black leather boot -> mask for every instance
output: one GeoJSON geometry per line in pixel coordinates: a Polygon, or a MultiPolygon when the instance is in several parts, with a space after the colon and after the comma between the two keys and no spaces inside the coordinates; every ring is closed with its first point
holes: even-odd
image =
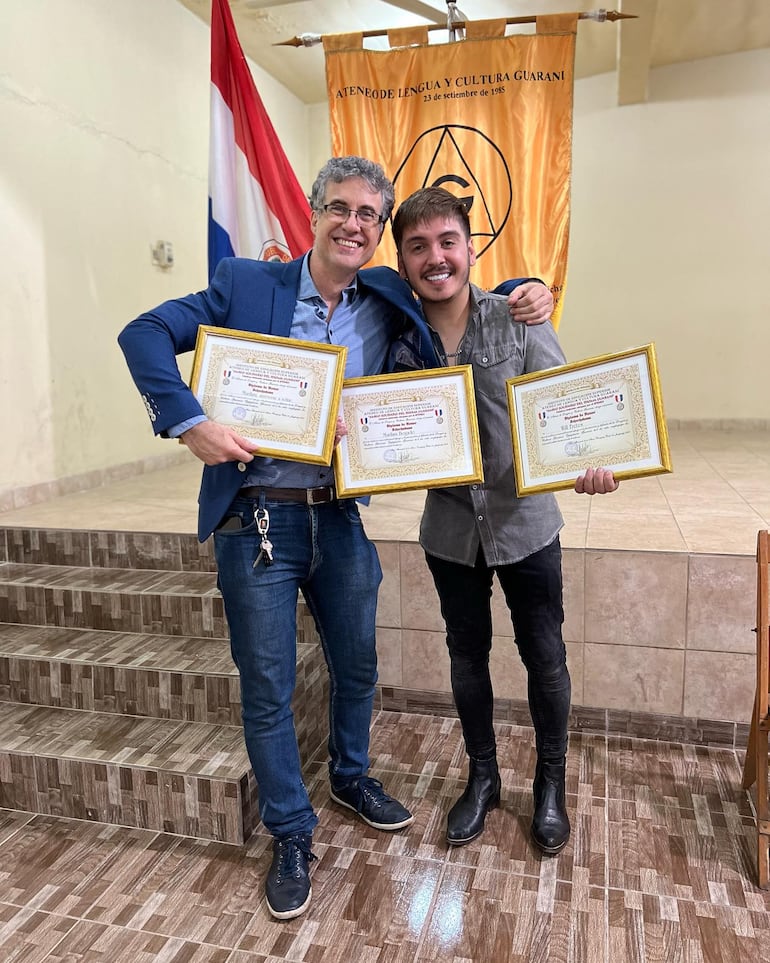
{"type": "Polygon", "coordinates": [[[465,845],[480,835],[483,830],[486,813],[499,805],[501,784],[496,757],[481,761],[470,756],[468,784],[463,794],[450,811],[447,818],[447,842],[451,845],[465,845]]]}
{"type": "Polygon", "coordinates": [[[534,812],[531,830],[533,841],[547,855],[555,855],[563,849],[570,837],[570,826],[565,803],[565,759],[554,762],[542,762],[538,760],[535,778],[533,784],[534,812]]]}

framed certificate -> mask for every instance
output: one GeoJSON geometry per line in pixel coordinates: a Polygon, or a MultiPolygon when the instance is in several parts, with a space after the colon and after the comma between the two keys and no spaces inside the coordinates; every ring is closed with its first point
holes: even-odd
{"type": "Polygon", "coordinates": [[[671,472],[671,462],[654,346],[648,345],[510,379],[507,384],[517,490],[522,495],[573,487],[576,478],[588,467],[611,468],[617,479],[630,478],[671,472]]]}
{"type": "Polygon", "coordinates": [[[484,481],[471,365],[345,380],[341,398],[341,415],[349,431],[333,452],[337,492],[342,497],[381,492],[459,485],[484,481]]]}
{"type": "Polygon", "coordinates": [[[212,326],[201,326],[198,330],[191,381],[191,388],[209,419],[232,428],[257,446],[259,455],[327,465],[331,463],[339,401],[342,388],[347,348],[212,326]]]}

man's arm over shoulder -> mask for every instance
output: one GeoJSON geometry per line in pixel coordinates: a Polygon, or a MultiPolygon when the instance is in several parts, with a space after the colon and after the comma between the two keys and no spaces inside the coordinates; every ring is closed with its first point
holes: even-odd
{"type": "Polygon", "coordinates": [[[359,282],[372,289],[391,303],[401,306],[405,305],[411,308],[415,307],[417,303],[411,288],[407,282],[392,268],[385,266],[378,266],[370,268],[364,268],[359,271],[358,276],[359,282]]]}
{"type": "Polygon", "coordinates": [[[530,325],[539,325],[550,319],[553,312],[554,304],[553,296],[550,290],[540,278],[518,278],[505,281],[495,287],[492,293],[507,295],[510,313],[514,321],[530,325]]]}

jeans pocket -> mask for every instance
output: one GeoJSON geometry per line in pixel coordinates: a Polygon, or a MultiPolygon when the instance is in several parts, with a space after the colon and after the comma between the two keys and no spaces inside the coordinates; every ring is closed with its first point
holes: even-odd
{"type": "Polygon", "coordinates": [[[252,507],[238,507],[232,506],[224,516],[221,523],[214,531],[215,539],[221,537],[228,538],[246,535],[253,535],[256,529],[256,524],[252,507]]]}
{"type": "Polygon", "coordinates": [[[357,502],[352,498],[341,499],[339,503],[341,509],[344,513],[347,519],[352,524],[363,528],[363,523],[360,514],[357,502]]]}

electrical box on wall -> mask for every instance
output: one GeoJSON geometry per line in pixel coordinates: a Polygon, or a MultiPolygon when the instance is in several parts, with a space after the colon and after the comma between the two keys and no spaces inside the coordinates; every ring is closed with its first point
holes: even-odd
{"type": "Polygon", "coordinates": [[[160,240],[156,244],[151,246],[152,263],[164,269],[169,269],[173,267],[174,263],[174,259],[173,246],[171,242],[160,240]]]}

